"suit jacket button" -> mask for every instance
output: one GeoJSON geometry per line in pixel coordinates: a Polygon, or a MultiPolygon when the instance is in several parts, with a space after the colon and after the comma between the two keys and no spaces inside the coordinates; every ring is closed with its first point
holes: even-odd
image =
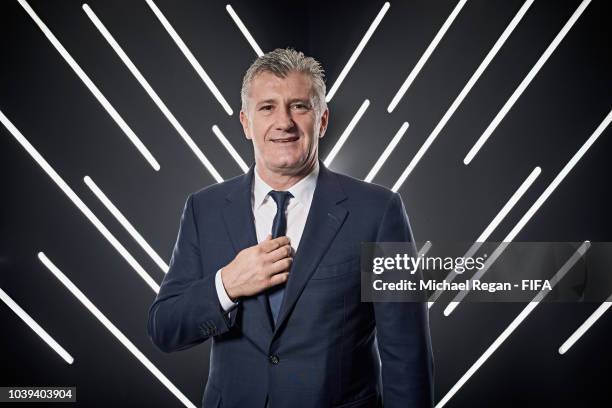
{"type": "Polygon", "coordinates": [[[270,355],[269,358],[270,363],[274,365],[277,365],[279,362],[280,361],[278,356],[276,355],[270,355]]]}

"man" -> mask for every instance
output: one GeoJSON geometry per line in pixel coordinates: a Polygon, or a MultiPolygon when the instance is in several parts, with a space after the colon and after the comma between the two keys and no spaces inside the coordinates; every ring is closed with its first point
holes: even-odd
{"type": "Polygon", "coordinates": [[[360,278],[360,242],[413,241],[401,196],[384,188],[329,171],[318,158],[318,139],[324,135],[329,120],[321,65],[315,60],[291,49],[277,49],[256,59],[243,79],[240,119],[247,139],[253,140],[255,163],[248,173],[204,189],[188,196],[169,270],[149,314],[148,331],[153,342],[164,352],[182,350],[212,338],[209,375],[203,398],[203,407],[352,407],[431,407],[433,399],[433,364],[427,310],[423,303],[361,303],[360,278]]]}

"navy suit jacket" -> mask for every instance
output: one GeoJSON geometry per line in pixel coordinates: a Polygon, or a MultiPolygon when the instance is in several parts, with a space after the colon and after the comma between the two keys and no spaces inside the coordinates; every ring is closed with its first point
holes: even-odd
{"type": "Polygon", "coordinates": [[[342,407],[360,408],[369,407],[429,407],[433,405],[433,363],[427,309],[425,303],[361,303],[360,276],[360,242],[412,241],[411,229],[400,195],[378,185],[365,182],[330,171],[320,162],[320,170],[311,206],[287,284],[276,327],[273,322],[265,294],[241,299],[238,306],[228,315],[222,311],[215,288],[215,273],[232,261],[239,251],[257,244],[251,201],[252,165],[248,173],[208,187],[189,196],[185,205],[169,271],[149,312],[148,333],[155,345],[164,352],[183,350],[211,339],[209,374],[203,397],[203,407],[264,407],[267,396],[271,408],[342,407]]]}

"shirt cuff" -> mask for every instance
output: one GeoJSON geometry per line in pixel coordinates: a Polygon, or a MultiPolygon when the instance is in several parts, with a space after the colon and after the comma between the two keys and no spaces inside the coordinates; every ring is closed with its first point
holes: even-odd
{"type": "Polygon", "coordinates": [[[223,309],[226,313],[231,311],[238,303],[233,302],[229,297],[223,285],[221,274],[221,269],[219,269],[216,274],[215,279],[215,285],[220,304],[223,309]]]}

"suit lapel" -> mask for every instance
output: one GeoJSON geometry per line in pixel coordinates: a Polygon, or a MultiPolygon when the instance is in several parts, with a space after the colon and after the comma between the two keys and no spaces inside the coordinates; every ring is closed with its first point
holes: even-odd
{"type": "MultiPolygon", "coordinates": [[[[242,177],[236,188],[226,196],[227,204],[223,209],[223,216],[227,231],[229,235],[236,253],[246,248],[257,245],[257,237],[254,224],[251,199],[252,183],[254,173],[254,166],[251,166],[250,170],[242,177]]],[[[245,302],[253,303],[260,317],[258,320],[262,323],[264,329],[271,337],[273,328],[273,323],[269,309],[269,305],[264,291],[254,298],[245,299],[245,302]]]]}
{"type": "Polygon", "coordinates": [[[320,160],[320,170],[311,206],[290,273],[289,279],[286,285],[285,292],[274,334],[276,334],[290,313],[311,276],[342,225],[348,213],[344,207],[336,205],[347,198],[335,175],[326,168],[320,160]]]}

